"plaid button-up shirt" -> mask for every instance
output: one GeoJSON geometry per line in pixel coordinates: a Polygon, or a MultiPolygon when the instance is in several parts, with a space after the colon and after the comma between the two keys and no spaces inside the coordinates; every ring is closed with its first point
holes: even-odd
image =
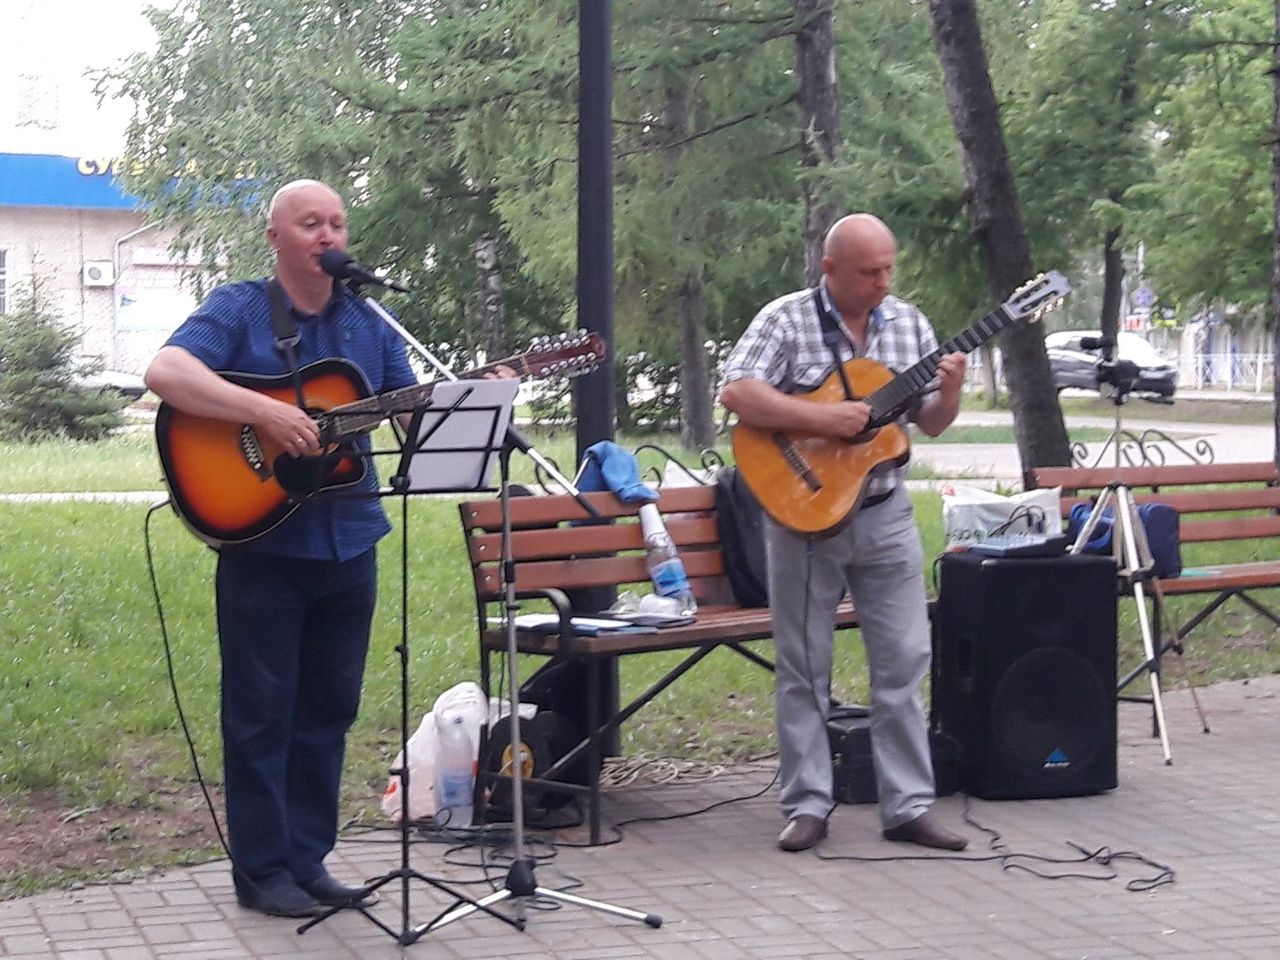
{"type": "MultiPolygon", "coordinates": [[[[836,370],[832,355],[823,338],[821,322],[810,288],[775,299],[760,310],[729,355],[724,367],[722,381],[725,385],[739,379],[758,379],[788,394],[812,391],[836,370]]],[[[877,361],[899,374],[939,347],[936,336],[924,313],[908,302],[889,295],[871,314],[864,351],[861,355],[843,323],[837,324],[843,336],[839,346],[841,363],[859,355],[877,361]]],[[[907,464],[897,467],[886,465],[868,479],[867,497],[892,491],[907,474],[907,464]]],[[[838,316],[831,303],[824,279],[818,288],[829,311],[838,316]]],[[[937,390],[935,380],[925,391],[937,390]]]]}

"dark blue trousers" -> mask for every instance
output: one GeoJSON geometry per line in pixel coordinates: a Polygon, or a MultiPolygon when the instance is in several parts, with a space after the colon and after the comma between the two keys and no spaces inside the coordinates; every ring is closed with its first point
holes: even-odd
{"type": "Polygon", "coordinates": [[[376,591],[376,551],[372,549],[346,562],[309,560],[231,550],[221,551],[217,571],[217,611],[222,663],[222,725],[227,823],[236,887],[243,895],[289,882],[306,883],[323,873],[323,861],[336,842],[339,785],[347,733],[357,714],[376,591]]]}

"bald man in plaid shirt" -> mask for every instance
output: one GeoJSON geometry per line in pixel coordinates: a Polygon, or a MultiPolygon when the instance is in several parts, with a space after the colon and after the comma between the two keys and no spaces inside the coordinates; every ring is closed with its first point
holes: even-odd
{"type": "MultiPolygon", "coordinates": [[[[929,666],[931,651],[921,542],[904,481],[908,466],[889,464],[872,472],[858,514],[834,536],[815,540],[769,520],[766,529],[772,621],[776,653],[776,706],[781,772],[781,809],[788,821],[777,841],[781,849],[794,852],[811,848],[825,837],[834,801],[833,769],[827,730],[835,609],[847,589],[855,602],[867,655],[871,685],[871,737],[884,837],[948,850],[963,850],[968,840],[944,828],[930,812],[935,790],[920,684],[929,666]]],[[[835,321],[840,362],[866,356],[899,373],[937,349],[939,343],[926,317],[914,305],[888,295],[896,259],[896,240],[886,224],[870,214],[852,214],[835,223],[824,240],[823,277],[816,290],[801,290],[773,301],[757,314],[727,360],[720,400],[745,425],[846,439],[865,431],[872,411],[858,399],[819,404],[792,396],[818,387],[837,369],[832,350],[823,339],[822,314],[835,321]]],[[[905,417],[931,437],[940,434],[956,417],[966,365],[963,352],[942,357],[935,380],[905,417]]]]}

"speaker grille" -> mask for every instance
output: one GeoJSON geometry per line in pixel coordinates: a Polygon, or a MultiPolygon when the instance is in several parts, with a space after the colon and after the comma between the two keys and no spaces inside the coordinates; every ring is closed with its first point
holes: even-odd
{"type": "Polygon", "coordinates": [[[1031,651],[1014,662],[1001,678],[994,691],[990,715],[998,749],[1011,771],[1035,790],[1050,794],[1065,789],[1075,792],[1075,774],[1091,766],[1100,749],[1108,745],[1108,714],[1115,714],[1112,696],[1103,686],[1095,668],[1075,651],[1060,647],[1045,647],[1031,651]]]}

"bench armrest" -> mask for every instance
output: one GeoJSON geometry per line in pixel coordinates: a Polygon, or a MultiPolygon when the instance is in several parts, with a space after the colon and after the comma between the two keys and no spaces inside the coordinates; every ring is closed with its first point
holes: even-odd
{"type": "Polygon", "coordinates": [[[516,599],[548,599],[554,607],[559,618],[559,632],[562,637],[569,637],[573,635],[573,628],[571,622],[573,615],[568,597],[563,590],[555,588],[546,588],[521,591],[516,592],[516,599]]]}

